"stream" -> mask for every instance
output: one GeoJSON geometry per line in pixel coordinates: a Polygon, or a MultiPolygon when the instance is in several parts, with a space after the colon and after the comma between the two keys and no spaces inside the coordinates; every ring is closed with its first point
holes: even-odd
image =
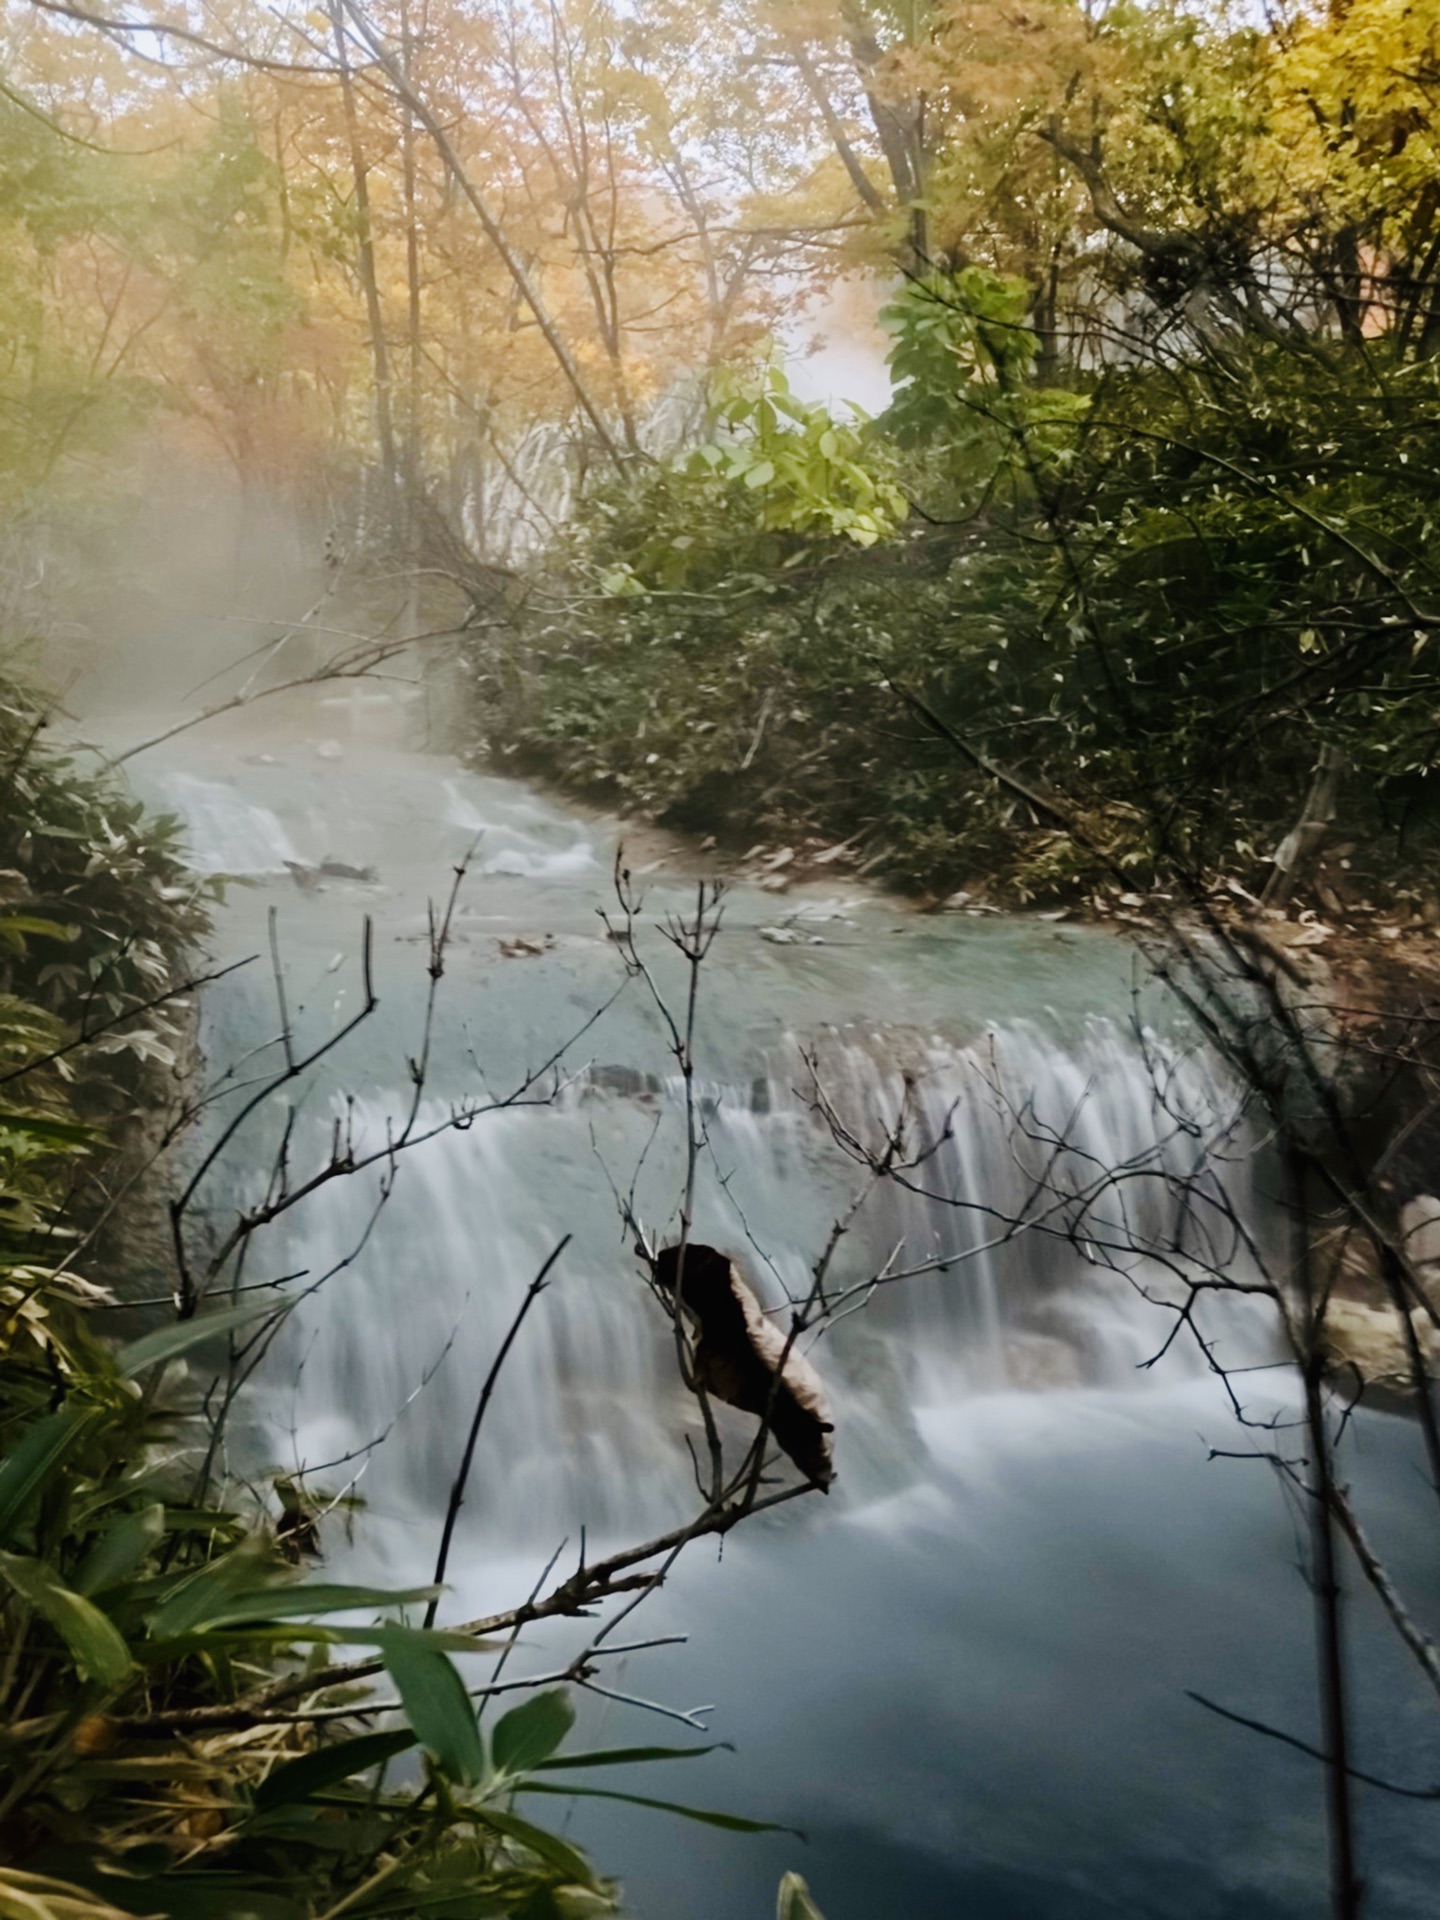
{"type": "MultiPolygon", "coordinates": [[[[996,1236],[994,1219],[1022,1206],[1035,1162],[1016,1125],[1061,1130],[1098,1162],[1145,1152],[1162,1123],[1134,1018],[1174,1028],[1114,935],[1027,917],[913,914],[839,876],[782,892],[737,885],[703,976],[697,1033],[706,1138],[695,1234],[735,1253],[770,1300],[804,1280],[860,1176],[814,1115],[812,1069],[846,1119],[875,1139],[913,1081],[928,1195],[877,1194],[836,1256],[840,1283],[859,1284],[893,1252],[953,1264],[881,1291],[813,1350],[836,1407],[837,1487],[691,1551],[626,1630],[688,1639],[611,1662],[612,1689],[702,1714],[705,1736],[613,1699],[582,1704],[583,1745],[726,1741],[708,1758],[605,1776],[603,1784],[766,1818],[804,1833],[740,1837],[627,1806],[552,1800],[543,1809],[624,1883],[636,1920],[767,1920],[785,1867],[804,1873],[827,1920],[1300,1919],[1325,1910],[1320,1770],[1306,1757],[1206,1712],[1192,1692],[1314,1740],[1314,1655],[1293,1510],[1263,1462],[1208,1457],[1245,1444],[1214,1381],[1183,1345],[1147,1369],[1171,1322],[1128,1282],[1052,1236],[996,1236]]],[[[614,1189],[663,1232],[681,1190],[685,1137],[674,1058],[643,982],[629,981],[603,921],[619,827],[523,786],[394,746],[384,716],[338,707],[286,723],[197,730],[136,762],[140,790],[185,819],[197,870],[233,876],[214,936],[217,958],[262,957],[207,991],[201,1036],[208,1074],[276,1066],[278,1023],[266,924],[272,907],[297,1045],[316,1046],[362,1004],[360,923],[372,915],[378,1009],[309,1080],[291,1145],[297,1167],[319,1163],[337,1120],[370,1146],[404,1123],[428,991],[426,909],[473,846],[440,990],[418,1125],[440,1125],[453,1103],[504,1094],[559,1055],[559,1085],[406,1150],[379,1205],[383,1169],[334,1183],[256,1237],[246,1279],[293,1273],[302,1298],[231,1430],[232,1465],[306,1471],[342,1503],[324,1524],[331,1567],[401,1585],[426,1581],[475,1394],[529,1281],[562,1234],[574,1236],[501,1375],[460,1524],[443,1620],[520,1598],[564,1541],[561,1563],[675,1524],[695,1500],[671,1335],[639,1276],[614,1189]],[[287,864],[374,870],[300,885],[287,864]]],[[[1416,1437],[1404,1419],[1361,1414],[1349,1467],[1378,1541],[1439,1629],[1435,1553],[1416,1437]]],[[[1354,1595],[1359,1765],[1416,1784],[1438,1775],[1432,1712],[1366,1592],[1354,1595]]],[[[1440,1806],[1360,1795],[1371,1920],[1434,1912],[1440,1806]]],[[[694,898],[683,852],[644,835],[642,949],[667,997],[684,984],[657,924],[694,898]]],[[[206,1199],[216,1225],[262,1191],[285,1111],[277,1098],[236,1141],[206,1199]]],[[[1224,1101],[1176,1028],[1165,1054],[1191,1102],[1224,1101]]],[[[1266,1221],[1265,1175],[1240,1152],[1226,1179],[1249,1219],[1266,1221]]],[[[1240,1320],[1215,1327],[1227,1360],[1264,1360],[1261,1330],[1240,1320]]],[[[525,1637],[534,1672],[581,1643],[570,1626],[525,1637]]],[[[1251,1399],[1284,1412],[1284,1375],[1265,1374],[1251,1399]]]]}

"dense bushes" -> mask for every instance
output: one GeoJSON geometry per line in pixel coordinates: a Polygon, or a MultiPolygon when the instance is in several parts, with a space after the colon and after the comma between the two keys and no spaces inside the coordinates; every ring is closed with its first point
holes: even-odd
{"type": "Polygon", "coordinates": [[[184,960],[206,923],[208,892],[180,863],[176,822],[148,815],[118,782],[47,746],[47,710],[19,686],[0,688],[0,1077],[0,1260],[6,1267],[49,1256],[83,1230],[100,1226],[106,1175],[134,1120],[156,1106],[173,1081],[186,1033],[189,1005],[182,992],[184,960]]]}
{"type": "MultiPolygon", "coordinates": [[[[480,722],[490,750],[681,826],[717,828],[741,843],[813,832],[831,841],[854,837],[857,859],[922,893],[985,880],[1003,897],[1025,901],[1090,886],[1095,869],[1015,796],[976,776],[914,724],[895,688],[921,693],[979,752],[1057,791],[1138,883],[1162,882],[1182,863],[1260,883],[1277,842],[1294,822],[1322,744],[1345,762],[1343,822],[1369,886],[1405,876],[1435,833],[1434,651],[1440,614],[1430,517],[1440,459],[1440,366],[1386,352],[1253,340],[1214,360],[1124,369],[1067,396],[1010,387],[1017,370],[974,353],[989,378],[964,387],[983,432],[958,433],[951,394],[924,434],[912,351],[895,410],[867,432],[877,462],[901,462],[916,510],[882,542],[863,549],[829,535],[767,529],[745,484],[648,470],[598,495],[534,589],[518,638],[474,657],[480,722]]],[[[911,302],[958,301],[931,282],[912,291],[911,302]]]]}

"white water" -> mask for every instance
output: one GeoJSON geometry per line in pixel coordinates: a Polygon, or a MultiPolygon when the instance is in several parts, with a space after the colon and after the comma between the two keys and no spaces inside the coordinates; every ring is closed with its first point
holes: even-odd
{"type": "MultiPolygon", "coordinates": [[[[486,1540],[540,1547],[585,1525],[598,1537],[658,1528],[683,1509],[692,1473],[682,1440],[695,1422],[677,1386],[673,1341],[626,1248],[605,1169],[624,1186],[645,1154],[637,1196],[643,1218],[663,1222],[679,1188],[684,1109],[677,1083],[633,1097],[584,1072],[553,1104],[485,1114],[464,1132],[445,1131],[407,1158],[372,1228],[381,1175],[348,1179],[299,1215],[272,1258],[315,1281],[363,1241],[363,1256],[301,1304],[269,1370],[266,1402],[285,1464],[307,1472],[361,1448],[404,1407],[402,1428],[366,1471],[373,1515],[412,1535],[419,1554],[430,1539],[453,1445],[528,1281],[562,1231],[576,1236],[550,1292],[513,1352],[487,1424],[481,1479],[486,1540]]],[[[940,1142],[915,1173],[927,1196],[881,1190],[861,1213],[832,1270],[835,1289],[855,1289],[880,1270],[947,1258],[955,1264],[882,1290],[814,1350],[837,1404],[840,1489],[852,1498],[870,1498],[915,1475],[924,1452],[912,1413],[978,1391],[1093,1385],[1129,1389],[1169,1324],[1135,1289],[1163,1287],[1163,1275],[1139,1259],[1115,1273],[1040,1231],[1004,1239],[1051,1156],[1048,1145],[1023,1146],[1003,1095],[1074,1145],[1048,1173],[1053,1187],[1086,1182],[1096,1168],[1151,1156],[1149,1069],[1103,1022],[1064,1055],[1024,1026],[995,1034],[985,1047],[927,1052],[914,1138],[940,1142]]],[[[841,1159],[805,1102],[798,1052],[791,1070],[739,1088],[716,1083],[703,1089],[711,1177],[703,1183],[695,1233],[733,1249],[772,1305],[804,1293],[829,1220],[864,1177],[841,1159]]],[[[876,1135],[903,1098],[900,1073],[879,1063],[877,1042],[829,1045],[823,1074],[831,1099],[876,1135]]],[[[1127,1233],[1165,1243],[1173,1201],[1157,1179],[1131,1204],[1127,1233]]],[[[370,1097],[351,1111],[358,1149],[383,1143],[396,1109],[370,1097]]],[[[1091,1231],[1117,1230],[1116,1207],[1101,1199],[1091,1231]]],[[[421,1108],[420,1130],[443,1125],[449,1109],[434,1102],[421,1108]]],[[[1202,1082],[1190,1089],[1197,1105],[1214,1099],[1202,1082]]]]}
{"type": "Polygon", "coordinates": [[[165,796],[170,806],[185,819],[189,832],[190,862],[196,872],[207,875],[264,876],[285,874],[287,861],[301,862],[301,854],[275,814],[267,807],[241,797],[232,786],[178,770],[170,775],[165,796]]]}
{"type": "MultiPolygon", "coordinates": [[[[1241,1214],[1263,1223],[1264,1186],[1204,1064],[1172,1036],[1166,1106],[1133,1029],[1128,958],[1107,937],[1036,925],[918,921],[844,889],[827,901],[737,894],[707,977],[700,1032],[707,1138],[696,1232],[739,1253],[769,1301],[798,1290],[860,1177],[815,1115],[801,1047],[812,1047],[833,1109],[876,1143],[913,1080],[919,1193],[878,1192],[841,1248],[835,1284],[857,1285],[891,1258],[954,1264],[881,1293],[815,1348],[838,1416],[836,1493],[695,1559],[645,1611],[645,1630],[694,1636],[616,1676],[650,1698],[716,1701],[714,1726],[740,1753],[637,1788],[792,1820],[816,1837],[809,1857],[788,1841],[741,1841],[613,1810],[572,1830],[631,1885],[641,1920],[735,1920],[769,1911],[781,1866],[803,1865],[830,1920],[1101,1920],[1101,1916],[1297,1919],[1321,1911],[1324,1857],[1317,1783],[1307,1763],[1201,1714],[1186,1688],[1313,1733],[1308,1609],[1287,1514],[1262,1468],[1207,1466],[1208,1444],[1236,1444],[1226,1409],[1183,1345],[1148,1372],[1171,1316],[1139,1295],[1171,1285],[1153,1260],[1103,1261],[1105,1243],[1174,1244],[1173,1194],[1152,1177],[1100,1194],[1073,1237],[998,1232],[1006,1218],[1034,1213],[1037,1176],[1075,1197],[1104,1165],[1183,1169],[1200,1139],[1225,1142],[1224,1190],[1241,1214]],[[802,904],[825,944],[774,945],[760,933],[802,904]]],[[[562,1233],[575,1238],[525,1327],[488,1416],[452,1568],[457,1618],[525,1589],[561,1540],[631,1538],[690,1510],[689,1411],[675,1384],[673,1350],[620,1226],[611,1181],[662,1231],[679,1195],[684,1133],[664,1035],[633,985],[573,1051],[558,1099],[487,1115],[406,1154],[379,1214],[374,1179],[343,1180],[260,1237],[246,1277],[303,1270],[304,1299],[254,1396],[240,1451],[367,1502],[350,1546],[336,1514],[329,1550],[397,1581],[427,1577],[463,1426],[526,1284],[562,1233]]],[[[459,917],[421,1122],[545,1059],[619,984],[618,960],[599,923],[613,833],[510,784],[402,755],[321,763],[302,741],[267,766],[212,752],[203,784],[175,761],[159,784],[190,821],[197,868],[267,874],[256,841],[379,868],[377,885],[339,882],[304,897],[286,881],[233,893],[220,933],[226,955],[264,947],[264,909],[279,905],[291,1008],[307,1045],[333,1031],[358,1002],[357,919],[374,913],[381,1012],[323,1072],[296,1137],[312,1161],[348,1098],[360,1140],[382,1141],[404,1111],[424,992],[424,902],[477,831],[479,869],[459,917]]],[[[1377,1915],[1421,1916],[1440,1856],[1433,1813],[1375,1800],[1365,1807],[1377,1915]]],[[[1369,1763],[1423,1779],[1431,1763],[1393,1652],[1364,1614],[1362,1739],[1369,1763]]],[[[1407,1537],[1409,1430],[1382,1420],[1358,1429],[1384,1535],[1422,1600],[1435,1581],[1407,1537]]],[[[274,1039],[274,1008],[263,970],[210,998],[206,1037],[212,1068],[274,1039]]],[[[245,1137],[227,1172],[231,1199],[254,1193],[283,1114],[277,1104],[245,1137]]],[[[643,1716],[618,1708],[591,1730],[607,1744],[669,1736],[643,1716]]],[[[1263,1327],[1215,1322],[1228,1359],[1264,1358],[1263,1327]]],[[[661,869],[647,922],[688,897],[661,869]]],[[[667,991],[679,982],[655,933],[646,940],[667,991]]]]}

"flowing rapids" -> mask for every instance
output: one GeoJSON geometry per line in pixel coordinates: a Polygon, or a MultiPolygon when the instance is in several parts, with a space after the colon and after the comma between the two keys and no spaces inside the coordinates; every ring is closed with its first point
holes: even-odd
{"type": "MultiPolygon", "coordinates": [[[[1190,1342],[1147,1369],[1172,1326],[1173,1270],[1110,1249],[1174,1241],[1177,1188],[1153,1177],[1113,1188],[1101,1168],[1191,1169],[1199,1130],[1217,1130],[1231,1098],[1157,1000],[1134,997],[1130,958],[1110,937],[1033,921],[914,915],[843,885],[734,892],[701,990],[697,1235],[740,1256],[767,1303],[797,1292],[864,1176],[824,1113],[874,1146],[903,1111],[916,1164],[906,1189],[876,1192],[841,1243],[831,1281],[851,1308],[812,1350],[837,1410],[837,1489],[690,1558],[635,1623],[691,1641],[616,1663],[615,1689],[684,1707],[714,1702],[706,1723],[737,1750],[638,1789],[792,1822],[812,1839],[744,1839],[579,1802],[570,1829],[627,1881],[640,1920],[736,1920],[767,1912],[782,1865],[801,1864],[830,1920],[1315,1914],[1324,1881],[1318,1779],[1305,1759],[1205,1714],[1188,1689],[1313,1738],[1309,1617],[1288,1513],[1263,1465],[1208,1462],[1207,1448],[1246,1445],[1190,1342]],[[927,1272],[868,1291],[874,1275],[915,1265],[927,1272]]],[[[515,1346],[486,1421],[451,1571],[457,1619],[524,1591],[553,1552],[644,1537],[690,1510],[693,1430],[664,1317],[642,1283],[616,1194],[658,1234],[672,1228],[686,1156],[683,1099],[664,1028],[606,932],[615,825],[578,819],[521,786],[351,738],[319,743],[301,729],[266,754],[243,739],[174,742],[146,779],[188,823],[197,870],[238,876],[217,931],[223,957],[266,956],[206,996],[206,1071],[247,1078],[279,1057],[265,915],[272,906],[298,1045],[317,1046],[361,1005],[360,920],[373,915],[378,1012],[320,1064],[291,1135],[295,1171],[318,1165],[337,1127],[365,1151],[412,1131],[435,1136],[325,1190],[257,1236],[245,1278],[290,1274],[297,1306],[230,1436],[237,1465],[305,1472],[340,1502],[326,1526],[331,1556],[400,1582],[427,1578],[459,1449],[480,1385],[530,1280],[563,1233],[573,1240],[515,1346]],[[426,992],[426,911],[472,846],[418,1096],[426,992]],[[515,1103],[447,1130],[454,1104],[520,1091],[515,1103]]],[[[1379,1914],[1428,1912],[1440,1815],[1372,1795],[1365,1808],[1379,1914]]],[[[1429,1778],[1400,1659],[1358,1601],[1366,1764],[1429,1778]]],[[[1389,1546],[1426,1591],[1403,1520],[1418,1483],[1405,1424],[1371,1418],[1357,1456],[1389,1546]]],[[[265,1189],[286,1113],[279,1096],[230,1150],[205,1203],[216,1226],[265,1189]]],[[[683,980],[657,925],[691,899],[663,850],[650,852],[641,947],[677,1007],[683,980]]],[[[1222,1188],[1238,1219],[1266,1234],[1265,1174],[1238,1126],[1229,1134],[1222,1188]]],[[[1264,1327],[1238,1314],[1208,1323],[1229,1363],[1266,1362],[1264,1327]]],[[[595,1714],[605,1745],[655,1737],[659,1723],[618,1702],[595,1714]]],[[[574,1639],[557,1630],[526,1648],[537,1670],[574,1639]]]]}

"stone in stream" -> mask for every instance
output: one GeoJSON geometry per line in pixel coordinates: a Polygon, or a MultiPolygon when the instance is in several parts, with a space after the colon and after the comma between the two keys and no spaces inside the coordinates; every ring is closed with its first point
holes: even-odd
{"type": "MultiPolygon", "coordinates": [[[[1326,1310],[1324,1330],[1332,1364],[1357,1373],[1366,1385],[1407,1399],[1414,1393],[1414,1381],[1405,1333],[1393,1306],[1378,1307],[1339,1297],[1331,1299],[1326,1310]]],[[[1432,1367],[1440,1351],[1440,1338],[1423,1308],[1414,1308],[1408,1316],[1422,1354],[1432,1367]]]]}
{"type": "Polygon", "coordinates": [[[557,943],[554,934],[547,933],[542,936],[517,935],[509,938],[497,938],[496,945],[501,956],[508,959],[539,957],[554,949],[557,943]]]}
{"type": "Polygon", "coordinates": [[[1418,1194],[1404,1204],[1400,1217],[1403,1253],[1430,1297],[1440,1303],[1440,1199],[1430,1194],[1418,1194]]]}

